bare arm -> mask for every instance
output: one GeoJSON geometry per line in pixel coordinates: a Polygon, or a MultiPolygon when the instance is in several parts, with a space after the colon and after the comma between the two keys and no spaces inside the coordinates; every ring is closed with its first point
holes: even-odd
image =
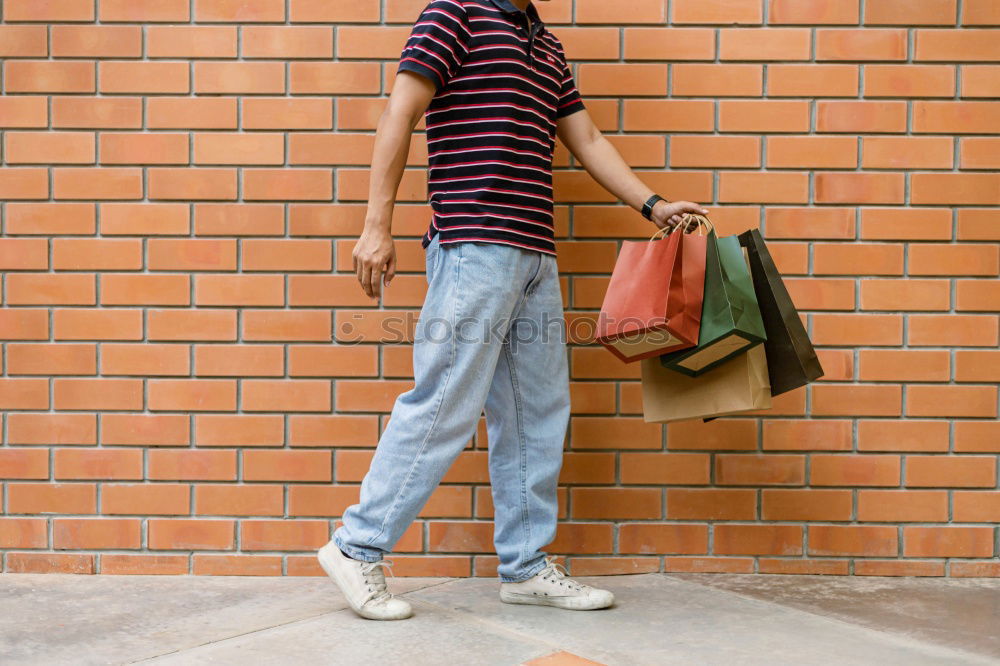
{"type": "Polygon", "coordinates": [[[413,131],[429,104],[435,92],[434,84],[422,76],[403,70],[396,77],[388,104],[378,120],[371,164],[368,204],[363,231],[353,251],[354,268],[361,286],[370,298],[377,299],[381,294],[382,282],[386,287],[395,275],[396,263],[395,247],[391,235],[391,220],[397,192],[405,166],[413,131]]]}
{"type": "MultiPolygon", "coordinates": [[[[599,131],[586,110],[582,110],[557,120],[557,135],[562,142],[597,182],[628,205],[638,211],[654,192],[638,178],[611,143],[599,131]]],[[[672,226],[680,222],[684,213],[707,214],[707,210],[698,204],[686,201],[659,202],[654,206],[652,214],[654,223],[661,228],[668,225],[672,226]]]]}

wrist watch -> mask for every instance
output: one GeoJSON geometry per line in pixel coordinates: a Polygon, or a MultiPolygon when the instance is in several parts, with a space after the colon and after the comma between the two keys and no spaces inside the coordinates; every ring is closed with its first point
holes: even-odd
{"type": "Polygon", "coordinates": [[[662,200],[667,201],[657,194],[653,194],[644,204],[641,211],[642,216],[651,221],[653,217],[651,217],[653,208],[657,202],[662,200]]]}

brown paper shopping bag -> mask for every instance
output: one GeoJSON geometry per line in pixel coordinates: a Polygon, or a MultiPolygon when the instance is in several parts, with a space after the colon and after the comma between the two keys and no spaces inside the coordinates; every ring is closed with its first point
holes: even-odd
{"type": "Polygon", "coordinates": [[[649,422],[664,422],[724,415],[770,408],[772,404],[764,345],[757,345],[696,377],[688,376],[664,367],[656,357],[642,359],[641,364],[641,378],[644,421],[649,422]]]}

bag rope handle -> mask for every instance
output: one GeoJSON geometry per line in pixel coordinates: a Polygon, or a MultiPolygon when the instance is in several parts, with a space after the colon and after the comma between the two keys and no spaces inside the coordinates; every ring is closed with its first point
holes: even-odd
{"type": "Polygon", "coordinates": [[[710,233],[715,230],[714,226],[707,217],[699,214],[685,213],[681,222],[671,227],[662,227],[652,234],[649,240],[652,241],[674,232],[677,228],[682,228],[686,231],[691,222],[695,222],[700,235],[704,235],[702,231],[703,227],[707,226],[710,233]]]}

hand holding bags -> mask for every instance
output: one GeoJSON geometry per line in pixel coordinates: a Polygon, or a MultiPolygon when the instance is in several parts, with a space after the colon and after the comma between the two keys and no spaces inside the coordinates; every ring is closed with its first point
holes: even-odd
{"type": "Polygon", "coordinates": [[[698,224],[699,234],[685,233],[690,220],[683,224],[659,230],[647,241],[624,241],[606,293],[597,325],[596,339],[623,362],[630,362],[695,345],[698,340],[704,285],[707,238],[698,224]],[[666,232],[665,238],[657,240],[666,232]]]}
{"type": "Polygon", "coordinates": [[[671,352],[658,357],[662,365],[690,376],[697,376],[764,341],[766,336],[751,277],[743,251],[736,236],[719,237],[706,218],[705,223],[711,228],[707,241],[704,299],[700,323],[698,346],[671,352]]]}
{"type": "Polygon", "coordinates": [[[766,331],[767,339],[764,344],[772,397],[807,384],[822,376],[824,373],[812,344],[770,254],[758,229],[750,229],[738,236],[740,243],[747,249],[754,288],[766,331]]]}

